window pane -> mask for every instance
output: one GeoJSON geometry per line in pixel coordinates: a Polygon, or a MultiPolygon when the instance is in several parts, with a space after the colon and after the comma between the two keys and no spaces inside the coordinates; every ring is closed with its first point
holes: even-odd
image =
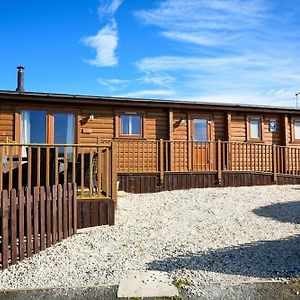
{"type": "Polygon", "coordinates": [[[59,144],[74,144],[74,119],[73,114],[54,114],[54,143],[59,144]]]}
{"type": "Polygon", "coordinates": [[[121,134],[124,135],[141,135],[141,117],[140,115],[136,115],[125,114],[121,115],[121,134]]]}
{"type": "Polygon", "coordinates": [[[121,115],[121,131],[122,135],[128,135],[129,133],[129,123],[130,119],[128,118],[131,116],[127,115],[121,115]]]}
{"type": "Polygon", "coordinates": [[[140,135],[141,133],[141,117],[138,115],[132,115],[131,118],[131,130],[130,134],[136,135],[140,135]]]}
{"type": "MultiPolygon", "coordinates": [[[[73,114],[54,114],[54,143],[57,144],[74,144],[74,118],[73,114]]],[[[59,147],[58,150],[59,154],[63,155],[64,151],[64,147],[59,147]]],[[[68,157],[72,152],[72,147],[68,147],[67,149],[68,157]]]]}
{"type": "Polygon", "coordinates": [[[197,141],[206,141],[208,140],[207,133],[207,120],[205,119],[194,119],[194,140],[197,141]]]}
{"type": "Polygon", "coordinates": [[[251,118],[250,121],[250,138],[260,138],[260,119],[258,118],[251,118]]]}
{"type": "Polygon", "coordinates": [[[295,120],[295,127],[294,125],[295,131],[295,139],[300,139],[300,120],[295,120]]]}
{"type": "Polygon", "coordinates": [[[22,125],[22,143],[46,143],[46,112],[44,111],[22,111],[21,113],[22,125]]]}

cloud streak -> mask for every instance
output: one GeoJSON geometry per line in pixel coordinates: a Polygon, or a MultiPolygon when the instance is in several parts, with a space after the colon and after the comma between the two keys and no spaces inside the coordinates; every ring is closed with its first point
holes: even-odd
{"type": "Polygon", "coordinates": [[[117,25],[114,15],[122,3],[123,0],[102,0],[98,9],[98,14],[101,20],[107,20],[107,24],[99,30],[96,35],[86,37],[81,40],[82,44],[95,50],[96,52],[96,57],[93,59],[84,59],[85,62],[93,66],[100,67],[110,67],[114,66],[118,64],[118,59],[116,54],[116,50],[118,46],[118,39],[119,41],[117,25]]]}
{"type": "Polygon", "coordinates": [[[240,102],[250,101],[249,99],[262,103],[276,102],[283,104],[292,103],[294,91],[299,89],[300,83],[300,78],[298,58],[298,50],[300,46],[300,41],[291,18],[297,15],[291,7],[289,11],[281,10],[274,15],[273,3],[263,0],[230,0],[226,1],[216,0],[207,1],[197,0],[162,0],[153,9],[138,11],[135,14],[139,21],[147,25],[154,26],[160,30],[159,36],[175,42],[177,51],[168,50],[170,54],[151,57],[145,57],[136,62],[137,69],[141,72],[159,72],[178,77],[178,81],[174,82],[177,91],[176,97],[183,98],[220,101],[234,99],[233,103],[241,96],[240,102]]]}
{"type": "Polygon", "coordinates": [[[116,49],[118,45],[118,37],[117,28],[115,22],[111,22],[113,23],[107,25],[100,30],[95,36],[85,37],[82,41],[83,45],[93,48],[96,52],[96,57],[93,59],[85,59],[84,61],[94,66],[101,67],[107,67],[116,65],[119,62],[115,54],[116,49]]]}

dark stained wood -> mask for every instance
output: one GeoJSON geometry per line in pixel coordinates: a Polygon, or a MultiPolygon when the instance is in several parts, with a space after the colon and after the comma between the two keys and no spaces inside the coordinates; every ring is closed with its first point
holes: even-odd
{"type": "Polygon", "coordinates": [[[9,219],[9,215],[10,199],[7,191],[5,189],[1,194],[1,216],[2,214],[1,223],[1,227],[2,233],[1,231],[2,241],[2,267],[3,269],[8,267],[9,263],[9,229],[8,225],[9,219]]]}
{"type": "Polygon", "coordinates": [[[33,231],[34,249],[33,247],[34,253],[40,252],[39,251],[39,211],[38,206],[39,208],[39,187],[35,187],[34,189],[33,198],[33,231]]]}
{"type": "Polygon", "coordinates": [[[24,225],[25,227],[24,219],[25,213],[24,208],[25,200],[24,191],[21,187],[18,191],[18,198],[19,202],[18,211],[18,229],[19,249],[19,260],[23,260],[25,256],[25,247],[24,238],[25,234],[24,225]]]}
{"type": "Polygon", "coordinates": [[[45,191],[44,187],[40,187],[40,198],[39,200],[40,214],[39,218],[40,222],[40,246],[41,250],[44,250],[46,248],[45,241],[46,222],[45,215],[45,191]]]}
{"type": "Polygon", "coordinates": [[[11,260],[12,264],[15,264],[17,261],[17,215],[17,202],[16,191],[14,188],[11,192],[10,212],[10,229],[11,249],[11,260]]]}
{"type": "Polygon", "coordinates": [[[114,225],[114,218],[115,202],[111,200],[77,200],[77,214],[78,228],[85,228],[94,226],[107,225],[114,225]]]}
{"type": "MultiPolygon", "coordinates": [[[[29,188],[25,192],[23,188],[18,189],[18,194],[14,188],[9,194],[7,190],[0,192],[0,225],[1,245],[0,268],[4,269],[11,265],[44,249],[50,246],[56,242],[58,234],[56,225],[52,227],[56,222],[56,216],[63,214],[56,211],[59,209],[63,210],[63,205],[58,205],[59,200],[64,201],[68,201],[71,205],[72,209],[66,211],[74,214],[73,208],[76,207],[76,197],[73,197],[76,186],[75,184],[70,184],[67,191],[68,199],[63,196],[64,191],[61,186],[53,187],[52,190],[47,186],[46,193],[44,187],[34,187],[33,198],[29,188]],[[51,208],[57,212],[50,212],[51,208]],[[56,195],[50,195],[53,191],[56,195]],[[25,238],[27,243],[25,248],[25,238]],[[56,202],[54,204],[48,202],[56,202]]],[[[73,234],[77,228],[67,229],[67,237],[73,234]]],[[[77,219],[72,217],[72,221],[69,225],[77,224],[77,219]]]]}

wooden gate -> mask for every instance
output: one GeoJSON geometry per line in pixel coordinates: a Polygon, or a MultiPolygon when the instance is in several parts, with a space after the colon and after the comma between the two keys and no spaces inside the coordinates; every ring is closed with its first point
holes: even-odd
{"type": "Polygon", "coordinates": [[[211,128],[210,117],[205,115],[201,116],[195,116],[192,120],[192,128],[191,133],[193,142],[192,149],[192,169],[196,171],[211,170],[212,161],[212,157],[213,153],[209,142],[211,139],[211,128]]]}

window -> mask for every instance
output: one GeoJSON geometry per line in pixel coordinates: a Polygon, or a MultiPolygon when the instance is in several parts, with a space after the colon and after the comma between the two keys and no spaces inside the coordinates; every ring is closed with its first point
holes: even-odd
{"type": "Polygon", "coordinates": [[[194,119],[194,141],[207,141],[208,139],[208,132],[207,123],[208,123],[206,119],[194,119]]]}
{"type": "Polygon", "coordinates": [[[260,117],[249,117],[248,120],[248,140],[254,140],[261,141],[262,139],[262,118],[260,117]]]}
{"type": "Polygon", "coordinates": [[[74,118],[73,114],[63,114],[55,113],[54,116],[54,143],[57,144],[74,144],[74,118]]]}
{"type": "Polygon", "coordinates": [[[294,127],[294,140],[300,141],[300,119],[294,119],[294,123],[293,121],[294,127]]]}
{"type": "Polygon", "coordinates": [[[120,117],[120,134],[122,135],[129,136],[127,135],[141,136],[142,134],[142,116],[138,114],[121,114],[120,117]]]}
{"type": "MultiPolygon", "coordinates": [[[[74,115],[72,114],[66,114],[56,113],[52,116],[54,116],[54,143],[57,144],[74,144],[74,115]]],[[[59,156],[63,156],[64,152],[64,147],[60,147],[58,148],[59,156]]],[[[69,158],[71,157],[72,153],[72,147],[67,147],[67,153],[69,158]]]]}
{"type": "Polygon", "coordinates": [[[46,143],[46,111],[22,111],[21,114],[22,123],[22,127],[21,131],[22,135],[21,139],[22,143],[26,144],[33,143],[46,143]]]}

